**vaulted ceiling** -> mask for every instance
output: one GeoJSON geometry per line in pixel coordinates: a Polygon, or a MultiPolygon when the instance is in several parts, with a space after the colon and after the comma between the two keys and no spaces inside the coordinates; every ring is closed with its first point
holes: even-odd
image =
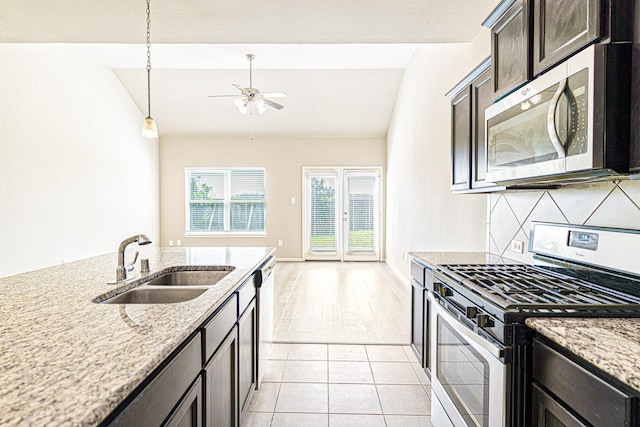
{"type": "MultiPolygon", "coordinates": [[[[480,24],[497,4],[499,0],[319,0],[151,0],[152,73],[152,109],[161,135],[243,135],[253,130],[261,134],[382,136],[386,134],[403,70],[417,44],[470,42],[480,31],[480,24]],[[288,94],[282,111],[270,109],[261,116],[243,116],[236,111],[232,99],[207,99],[207,95],[237,93],[231,83],[248,86],[247,53],[255,53],[253,85],[263,91],[282,91],[288,94]]],[[[146,112],[145,0],[140,0],[0,0],[0,43],[50,43],[46,49],[72,49],[99,59],[112,69],[142,111],[146,112]]]]}

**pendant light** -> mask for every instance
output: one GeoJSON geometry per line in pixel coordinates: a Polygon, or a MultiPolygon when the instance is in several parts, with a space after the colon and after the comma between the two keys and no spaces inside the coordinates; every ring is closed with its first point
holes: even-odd
{"type": "Polygon", "coordinates": [[[151,115],[150,85],[151,58],[150,51],[150,0],[147,0],[146,17],[147,32],[146,33],[147,61],[146,67],[147,73],[147,88],[148,114],[143,123],[142,130],[142,136],[148,138],[158,138],[158,133],[156,124],[151,115]]]}

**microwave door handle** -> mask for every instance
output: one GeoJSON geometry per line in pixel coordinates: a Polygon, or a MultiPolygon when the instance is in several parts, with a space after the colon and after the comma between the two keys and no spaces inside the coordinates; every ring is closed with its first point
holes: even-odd
{"type": "Polygon", "coordinates": [[[558,154],[558,158],[566,158],[566,151],[564,146],[560,140],[556,130],[555,115],[560,98],[563,94],[566,88],[566,79],[559,82],[558,88],[554,94],[550,103],[547,115],[547,128],[549,136],[554,147],[558,154]]]}

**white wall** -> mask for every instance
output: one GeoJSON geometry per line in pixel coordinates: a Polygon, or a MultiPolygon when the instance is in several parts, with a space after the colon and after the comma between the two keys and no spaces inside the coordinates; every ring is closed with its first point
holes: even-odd
{"type": "Polygon", "coordinates": [[[115,251],[121,239],[137,233],[147,233],[153,239],[159,238],[159,196],[158,141],[140,138],[140,129],[143,116],[110,69],[87,58],[78,57],[47,45],[0,45],[0,128],[0,235],[4,236],[0,250],[0,277],[58,264],[64,260],[73,260],[115,251]]]}
{"type": "Polygon", "coordinates": [[[385,138],[365,138],[263,137],[256,135],[255,141],[250,141],[248,137],[162,137],[160,153],[161,187],[161,231],[162,245],[166,246],[169,240],[182,240],[182,245],[199,246],[277,246],[277,240],[283,240],[283,247],[277,247],[276,256],[280,259],[299,260],[302,256],[302,166],[385,166],[385,138]],[[214,236],[185,237],[185,180],[184,167],[249,167],[266,167],[266,222],[267,236],[238,237],[214,236]],[[296,198],[296,205],[290,204],[291,196],[296,198]]]}
{"type": "Polygon", "coordinates": [[[450,153],[451,118],[450,101],[445,94],[490,54],[489,33],[483,29],[474,43],[462,44],[433,44],[419,47],[404,73],[403,78],[387,138],[387,171],[386,260],[391,267],[405,276],[410,275],[406,253],[410,251],[486,251],[486,195],[452,195],[449,188],[451,158],[450,153]]]}

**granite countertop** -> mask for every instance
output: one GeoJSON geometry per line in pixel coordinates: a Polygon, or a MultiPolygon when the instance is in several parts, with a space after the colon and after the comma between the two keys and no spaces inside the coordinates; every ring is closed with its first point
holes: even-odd
{"type": "Polygon", "coordinates": [[[612,376],[636,390],[640,391],[640,319],[636,318],[528,318],[525,323],[531,328],[612,376]]]}
{"type": "Polygon", "coordinates": [[[518,262],[485,252],[409,252],[409,256],[425,264],[433,269],[435,269],[437,265],[442,264],[512,264],[518,262]]]}
{"type": "MultiPolygon", "coordinates": [[[[144,258],[149,258],[151,270],[148,275],[156,275],[162,270],[190,266],[231,265],[237,268],[198,298],[183,303],[165,304],[95,304],[91,299],[123,286],[107,285],[108,281],[114,279],[117,254],[109,254],[0,279],[2,302],[0,315],[0,425],[95,425],[103,419],[219,306],[275,249],[271,248],[146,248],[140,248],[144,258]]],[[[126,287],[138,281],[132,277],[126,287]]]]}

